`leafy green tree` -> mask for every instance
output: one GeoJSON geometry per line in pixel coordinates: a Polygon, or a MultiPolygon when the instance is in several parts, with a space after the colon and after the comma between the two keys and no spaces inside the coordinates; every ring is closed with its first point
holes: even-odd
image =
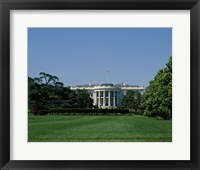
{"type": "Polygon", "coordinates": [[[79,108],[91,108],[93,105],[93,100],[90,96],[88,92],[85,90],[77,90],[76,93],[77,105],[78,103],[79,108]]]}
{"type": "Polygon", "coordinates": [[[81,90],[73,91],[68,87],[64,87],[62,83],[57,81],[59,81],[58,77],[45,73],[42,72],[38,78],[34,78],[28,77],[28,97],[29,101],[28,102],[29,106],[29,110],[34,114],[38,114],[40,110],[44,110],[60,108],[89,108],[93,107],[93,101],[90,97],[89,93],[85,90],[81,90]]]}
{"type": "Polygon", "coordinates": [[[146,90],[142,104],[142,107],[144,111],[144,115],[146,115],[150,117],[157,117],[157,116],[161,117],[165,119],[171,119],[172,117],[172,57],[170,57],[168,63],[167,63],[165,68],[161,70],[159,70],[154,79],[155,80],[150,81],[149,85],[146,90]]]}
{"type": "Polygon", "coordinates": [[[39,73],[40,77],[38,78],[34,78],[35,82],[37,82],[39,84],[50,85],[52,85],[57,86],[55,85],[59,86],[63,86],[63,83],[59,82],[59,78],[56,76],[54,76],[44,72],[41,72],[39,73]]]}
{"type": "Polygon", "coordinates": [[[143,95],[139,92],[135,91],[127,91],[127,92],[123,99],[122,100],[122,106],[128,109],[133,109],[135,111],[139,110],[141,106],[142,96],[143,95]]]}
{"type": "Polygon", "coordinates": [[[35,82],[35,80],[29,77],[28,78],[28,104],[29,104],[28,106],[30,111],[35,114],[36,113],[40,110],[44,108],[44,104],[45,102],[44,97],[46,97],[46,95],[45,95],[43,90],[39,84],[35,82]]]}

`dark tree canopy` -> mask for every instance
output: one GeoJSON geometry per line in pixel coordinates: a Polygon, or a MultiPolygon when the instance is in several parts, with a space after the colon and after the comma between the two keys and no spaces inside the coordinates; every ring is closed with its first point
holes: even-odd
{"type": "Polygon", "coordinates": [[[172,117],[172,57],[170,57],[167,64],[165,68],[161,70],[159,70],[154,79],[155,80],[150,81],[149,86],[148,86],[144,95],[144,97],[142,105],[144,111],[144,115],[146,115],[152,117],[157,117],[157,116],[161,117],[165,119],[171,119],[172,117]]]}
{"type": "Polygon", "coordinates": [[[140,92],[134,91],[127,91],[127,92],[122,101],[122,106],[125,108],[129,109],[133,109],[135,111],[139,110],[141,106],[142,94],[140,92]]]}
{"type": "Polygon", "coordinates": [[[81,90],[73,91],[68,87],[63,87],[63,83],[59,82],[59,81],[58,77],[45,73],[41,72],[39,78],[34,78],[28,77],[28,96],[29,102],[28,100],[29,105],[29,109],[32,113],[36,114],[41,110],[49,109],[64,108],[89,108],[93,107],[93,101],[90,97],[89,93],[85,90],[81,90]]]}
{"type": "Polygon", "coordinates": [[[59,78],[56,76],[54,76],[44,72],[41,72],[39,73],[40,77],[38,78],[34,78],[34,81],[39,84],[50,85],[54,85],[54,86],[58,85],[59,86],[63,86],[63,83],[59,82],[59,78]]]}

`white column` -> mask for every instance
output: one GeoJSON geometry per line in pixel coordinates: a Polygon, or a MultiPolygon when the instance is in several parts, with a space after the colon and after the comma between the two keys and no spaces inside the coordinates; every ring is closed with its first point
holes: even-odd
{"type": "Polygon", "coordinates": [[[115,108],[115,91],[113,91],[113,105],[115,108]]]}
{"type": "Polygon", "coordinates": [[[117,90],[117,106],[119,106],[119,92],[117,90]]]}
{"type": "Polygon", "coordinates": [[[100,91],[98,91],[99,95],[99,98],[98,107],[100,107],[100,104],[101,100],[100,102],[101,98],[100,95],[100,91]]]}
{"type": "Polygon", "coordinates": [[[96,103],[96,93],[97,92],[93,91],[93,97],[92,95],[93,101],[94,106],[96,103]]]}
{"type": "Polygon", "coordinates": [[[103,91],[103,107],[105,107],[105,91],[103,91]]]}
{"type": "Polygon", "coordinates": [[[108,91],[108,105],[110,108],[110,91],[108,91]]]}
{"type": "Polygon", "coordinates": [[[97,92],[95,90],[94,94],[95,92],[95,99],[94,102],[95,100],[94,105],[97,105],[97,92]]]}

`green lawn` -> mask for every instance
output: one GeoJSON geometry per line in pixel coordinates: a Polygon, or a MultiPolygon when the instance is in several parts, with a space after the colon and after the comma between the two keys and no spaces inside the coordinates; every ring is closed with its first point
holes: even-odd
{"type": "Polygon", "coordinates": [[[167,142],[172,142],[172,120],[158,120],[142,116],[52,116],[37,116],[29,115],[28,124],[28,141],[31,142],[87,142],[167,142]]]}

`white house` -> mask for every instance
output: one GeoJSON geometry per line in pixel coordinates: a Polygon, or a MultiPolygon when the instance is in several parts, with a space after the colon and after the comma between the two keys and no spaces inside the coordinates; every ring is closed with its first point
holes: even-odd
{"type": "Polygon", "coordinates": [[[116,108],[116,107],[121,105],[122,98],[123,98],[127,91],[132,90],[137,91],[143,93],[145,89],[144,90],[144,86],[129,85],[124,83],[120,84],[110,84],[106,83],[104,84],[92,84],[80,85],[71,87],[71,90],[83,89],[87,90],[90,94],[90,95],[94,102],[94,105],[98,106],[98,108],[116,108]]]}

